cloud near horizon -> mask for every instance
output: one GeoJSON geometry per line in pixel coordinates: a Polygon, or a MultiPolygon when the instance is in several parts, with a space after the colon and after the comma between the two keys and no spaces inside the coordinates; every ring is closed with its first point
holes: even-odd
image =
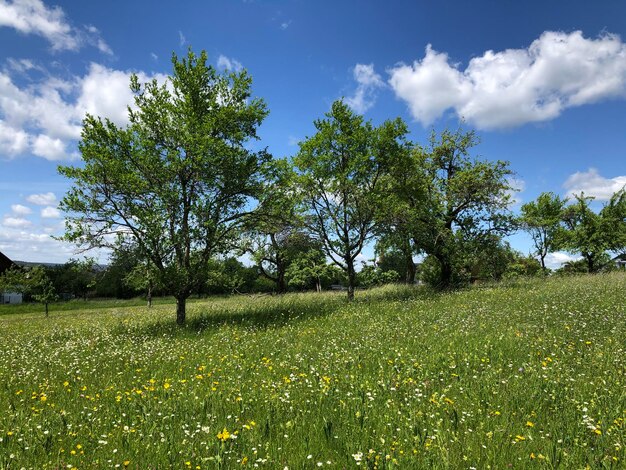
{"type": "Polygon", "coordinates": [[[447,53],[437,51],[429,44],[422,59],[409,64],[398,64],[388,70],[390,85],[397,97],[406,103],[413,118],[427,126],[450,110],[476,127],[482,129],[500,129],[520,126],[528,123],[548,121],[557,117],[566,109],[609,99],[626,97],[626,46],[616,34],[603,34],[595,39],[585,38],[580,30],[570,33],[546,31],[527,48],[497,51],[488,50],[480,56],[472,58],[465,69],[451,61],[447,53]]]}

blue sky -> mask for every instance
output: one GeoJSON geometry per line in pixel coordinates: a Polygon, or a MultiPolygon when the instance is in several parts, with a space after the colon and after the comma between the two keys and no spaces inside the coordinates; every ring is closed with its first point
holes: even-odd
{"type": "MultiPolygon", "coordinates": [[[[171,53],[184,54],[188,47],[207,50],[211,64],[223,70],[244,67],[252,74],[254,94],[265,99],[271,112],[259,131],[263,142],[277,158],[295,154],[298,141],[314,132],[312,121],[322,116],[336,98],[344,97],[353,108],[375,123],[399,116],[408,122],[413,140],[424,143],[431,129],[456,128],[462,116],[468,128],[476,128],[482,141],[474,152],[486,159],[507,159],[516,173],[517,201],[531,201],[543,190],[565,195],[582,190],[603,200],[626,183],[625,153],[626,141],[626,3],[574,1],[529,2],[497,1],[386,1],[267,1],[255,0],[163,2],[131,1],[88,2],[82,1],[0,0],[0,250],[14,260],[63,262],[73,255],[73,248],[50,237],[62,232],[63,220],[56,207],[69,184],[56,171],[57,164],[80,163],[76,145],[84,112],[106,116],[123,125],[129,100],[128,76],[133,71],[145,79],[171,72],[171,53]]],[[[530,249],[528,238],[521,233],[511,238],[512,245],[525,253],[530,249]]],[[[564,254],[554,254],[552,264],[569,258],[564,254]]]]}

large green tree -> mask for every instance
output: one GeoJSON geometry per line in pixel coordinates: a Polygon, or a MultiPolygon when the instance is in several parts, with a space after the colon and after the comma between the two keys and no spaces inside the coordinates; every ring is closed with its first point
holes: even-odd
{"type": "Polygon", "coordinates": [[[434,284],[441,288],[448,288],[458,280],[456,269],[464,255],[463,251],[470,241],[507,233],[513,224],[509,210],[511,186],[508,179],[511,174],[506,161],[485,161],[470,156],[470,151],[479,142],[475,132],[455,131],[445,130],[438,137],[433,131],[428,148],[417,146],[398,162],[387,181],[386,215],[404,231],[409,232],[415,249],[428,255],[436,261],[438,277],[434,284]]]}
{"type": "Polygon", "coordinates": [[[539,195],[536,201],[531,201],[521,206],[521,227],[531,235],[533,242],[536,256],[538,256],[544,273],[547,272],[545,261],[547,254],[558,249],[559,235],[562,230],[561,223],[564,209],[567,199],[563,199],[551,192],[544,192],[539,195]]]}
{"type": "Polygon", "coordinates": [[[89,115],[85,118],[79,147],[84,165],[59,167],[60,173],[72,180],[72,187],[62,200],[61,207],[67,214],[66,239],[80,244],[87,248],[100,247],[117,248],[122,238],[137,245],[142,257],[153,265],[163,286],[176,297],[176,318],[178,324],[184,324],[186,315],[186,300],[199,280],[203,280],[209,260],[215,255],[229,250],[254,200],[261,190],[262,167],[270,156],[263,150],[253,151],[249,141],[257,139],[257,128],[268,113],[265,102],[251,97],[251,78],[246,72],[221,74],[208,64],[205,51],[198,56],[190,50],[185,58],[172,57],[173,72],[166,83],[160,84],[155,80],[142,84],[133,75],[130,86],[135,95],[135,107],[129,109],[129,126],[119,127],[109,120],[89,115]]]}
{"type": "Polygon", "coordinates": [[[348,298],[353,299],[356,280],[355,260],[367,242],[374,236],[377,223],[376,213],[380,202],[381,180],[391,163],[403,149],[407,128],[403,120],[386,121],[378,127],[364,121],[363,117],[354,113],[344,101],[335,101],[325,119],[315,121],[316,134],[300,143],[300,151],[295,158],[295,165],[300,175],[297,183],[302,196],[305,223],[313,235],[322,243],[327,256],[346,273],[348,281],[348,298]]]}

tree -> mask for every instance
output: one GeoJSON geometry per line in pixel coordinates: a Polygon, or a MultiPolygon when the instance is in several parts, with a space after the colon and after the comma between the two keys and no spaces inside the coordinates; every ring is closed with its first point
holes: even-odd
{"type": "Polygon", "coordinates": [[[287,271],[286,275],[290,286],[302,289],[309,287],[314,283],[316,291],[321,293],[323,282],[329,280],[337,275],[336,271],[337,267],[327,264],[325,255],[320,248],[312,248],[305,252],[301,252],[299,256],[292,261],[287,271]]]}
{"type": "Polygon", "coordinates": [[[276,160],[267,166],[265,186],[255,217],[250,219],[247,230],[251,235],[246,251],[250,252],[262,276],[275,283],[278,293],[283,293],[287,291],[287,283],[286,273],[293,260],[316,245],[304,228],[296,211],[297,204],[293,181],[295,176],[293,169],[289,162],[285,160],[276,160]]]}
{"type": "Polygon", "coordinates": [[[129,109],[129,125],[122,129],[109,120],[88,115],[85,119],[79,145],[84,167],[59,167],[60,173],[72,180],[73,186],[59,205],[67,214],[65,239],[79,244],[86,249],[97,247],[117,249],[126,242],[138,245],[142,257],[154,266],[163,285],[176,298],[176,318],[179,325],[185,324],[186,300],[196,285],[204,279],[209,260],[217,254],[227,252],[237,239],[239,230],[261,190],[262,167],[270,158],[265,150],[251,151],[250,141],[257,139],[257,128],[268,113],[265,102],[251,98],[251,79],[247,72],[220,74],[208,64],[204,50],[198,57],[190,50],[185,58],[172,57],[173,73],[165,85],[154,80],[141,85],[135,75],[131,79],[131,88],[135,95],[135,109],[129,109]]]}
{"type": "Polygon", "coordinates": [[[537,200],[522,205],[521,210],[521,224],[524,230],[528,232],[532,238],[535,250],[535,254],[539,257],[543,273],[547,272],[545,261],[547,254],[558,249],[559,235],[562,230],[561,223],[563,212],[567,199],[563,199],[551,192],[544,192],[538,196],[537,200]]]}
{"type": "Polygon", "coordinates": [[[448,288],[456,282],[455,259],[463,254],[463,248],[469,240],[479,240],[484,236],[505,234],[512,229],[512,218],[508,210],[510,186],[507,179],[512,173],[508,168],[508,163],[501,161],[489,162],[470,157],[469,152],[478,142],[474,131],[464,132],[460,129],[455,132],[444,130],[438,139],[433,131],[428,149],[417,146],[399,164],[392,172],[393,178],[388,179],[388,194],[386,204],[402,222],[411,235],[415,247],[430,256],[438,264],[435,284],[440,288],[448,288]]]}
{"type": "Polygon", "coordinates": [[[29,269],[24,269],[17,267],[13,267],[4,272],[0,278],[0,289],[4,289],[21,293],[26,296],[28,295],[38,302],[44,304],[45,308],[45,316],[48,317],[49,313],[49,303],[59,299],[52,283],[45,270],[42,266],[35,266],[29,269]]]}
{"type": "Polygon", "coordinates": [[[300,176],[296,184],[301,189],[305,224],[310,231],[322,244],[327,256],[346,273],[348,281],[348,299],[353,299],[356,281],[355,260],[368,240],[374,236],[377,222],[376,213],[380,199],[381,179],[390,163],[402,149],[407,131],[406,125],[400,120],[387,121],[377,128],[352,111],[343,101],[335,101],[325,119],[314,121],[317,133],[300,144],[300,150],[294,161],[300,176]]]}
{"type": "Polygon", "coordinates": [[[586,263],[588,273],[596,273],[608,262],[607,251],[619,252],[623,250],[626,245],[626,194],[624,190],[620,190],[612,196],[607,204],[597,213],[593,211],[590,205],[594,198],[586,196],[582,193],[574,196],[575,202],[564,209],[563,222],[566,230],[561,233],[559,243],[561,247],[572,253],[580,253],[586,263]]]}

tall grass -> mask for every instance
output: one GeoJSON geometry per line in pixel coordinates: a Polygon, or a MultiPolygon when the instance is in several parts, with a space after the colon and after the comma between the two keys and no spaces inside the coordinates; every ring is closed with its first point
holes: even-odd
{"type": "Polygon", "coordinates": [[[116,306],[57,312],[46,320],[41,312],[0,316],[0,410],[0,468],[235,468],[257,466],[268,468],[556,468],[623,468],[626,436],[626,352],[625,275],[613,274],[592,277],[523,281],[511,285],[437,294],[424,290],[394,286],[358,293],[357,301],[347,304],[342,293],[250,296],[190,303],[187,327],[175,328],[172,304],[146,307],[116,306]]]}

